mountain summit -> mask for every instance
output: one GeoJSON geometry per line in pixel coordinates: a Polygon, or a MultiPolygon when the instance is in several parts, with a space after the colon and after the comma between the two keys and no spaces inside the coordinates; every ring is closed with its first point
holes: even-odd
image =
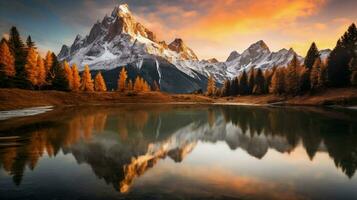
{"type": "Polygon", "coordinates": [[[106,15],[101,22],[95,23],[86,37],[77,36],[70,48],[64,44],[58,56],[60,59],[79,64],[81,66],[88,64],[95,68],[102,68],[107,69],[115,67],[119,64],[127,64],[139,59],[142,59],[151,55],[159,56],[169,60],[181,60],[190,59],[197,60],[197,57],[194,52],[183,43],[182,39],[177,39],[168,46],[163,42],[158,41],[155,34],[144,26],[136,21],[127,4],[122,4],[114,8],[110,16],[106,15]]]}
{"type": "Polygon", "coordinates": [[[182,39],[177,38],[172,42],[168,44],[164,41],[159,40],[153,31],[150,30],[136,20],[126,3],[115,7],[110,15],[106,15],[101,21],[97,21],[86,36],[77,35],[74,40],[71,46],[63,45],[58,57],[61,60],[66,60],[71,64],[76,63],[81,71],[84,66],[88,64],[93,72],[96,70],[101,70],[107,82],[109,89],[116,88],[116,82],[117,74],[124,65],[127,69],[129,74],[129,78],[134,79],[138,75],[142,76],[151,86],[155,81],[159,84],[162,91],[182,93],[205,89],[208,76],[213,75],[218,84],[222,84],[224,80],[233,78],[244,70],[248,71],[253,68],[267,69],[276,66],[286,66],[296,52],[289,50],[283,49],[277,52],[271,52],[268,46],[264,41],[260,40],[250,46],[241,54],[233,51],[226,62],[219,62],[215,59],[207,60],[199,60],[194,51],[186,45],[182,39]]]}

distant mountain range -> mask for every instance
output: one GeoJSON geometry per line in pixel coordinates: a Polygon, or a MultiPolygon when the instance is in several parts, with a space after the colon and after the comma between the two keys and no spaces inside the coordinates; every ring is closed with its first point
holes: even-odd
{"type": "MultiPolygon", "coordinates": [[[[66,60],[71,64],[76,63],[81,70],[87,63],[94,74],[97,70],[101,70],[105,78],[110,89],[116,88],[116,80],[120,69],[124,65],[127,69],[129,74],[129,78],[133,79],[138,75],[142,76],[151,85],[155,80],[160,86],[162,91],[177,93],[186,93],[201,89],[204,90],[206,85],[208,76],[213,75],[218,84],[222,84],[224,80],[233,78],[244,70],[248,71],[253,68],[269,69],[275,66],[286,66],[296,53],[293,49],[283,49],[277,52],[271,52],[265,42],[261,40],[251,45],[244,51],[241,54],[236,51],[232,52],[225,62],[220,62],[214,58],[207,60],[199,60],[193,50],[186,45],[182,39],[178,38],[169,44],[164,41],[159,41],[154,33],[135,20],[127,5],[123,4],[114,8],[110,16],[105,16],[101,22],[99,21],[93,25],[88,35],[84,37],[78,34],[71,46],[63,45],[57,57],[61,60],[66,60]]],[[[321,58],[326,59],[331,50],[321,50],[321,58]]],[[[303,61],[303,57],[299,56],[299,60],[303,61]]]]}

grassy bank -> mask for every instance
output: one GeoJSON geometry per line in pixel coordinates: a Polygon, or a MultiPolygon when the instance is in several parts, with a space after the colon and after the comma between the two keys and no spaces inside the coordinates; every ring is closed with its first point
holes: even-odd
{"type": "Polygon", "coordinates": [[[270,95],[252,96],[227,97],[223,98],[211,98],[200,95],[174,95],[156,92],[152,92],[137,94],[123,94],[115,92],[96,92],[92,93],[78,92],[42,91],[36,91],[16,89],[0,89],[0,110],[7,110],[39,106],[45,106],[50,105],[54,106],[77,105],[88,105],[95,104],[108,105],[120,103],[205,103],[215,103],[248,104],[270,104],[275,103],[289,105],[305,105],[309,106],[320,105],[357,105],[357,89],[347,88],[349,89],[331,89],[318,93],[305,95],[297,97],[290,97],[270,95]]]}

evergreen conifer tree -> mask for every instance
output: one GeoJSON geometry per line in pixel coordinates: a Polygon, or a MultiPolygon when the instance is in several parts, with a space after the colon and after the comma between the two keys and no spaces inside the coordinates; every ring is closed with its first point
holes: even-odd
{"type": "Polygon", "coordinates": [[[315,62],[312,68],[310,76],[311,89],[314,90],[318,89],[320,86],[319,81],[319,77],[321,74],[322,62],[320,57],[318,57],[315,61],[315,62]]]}
{"type": "Polygon", "coordinates": [[[270,88],[270,92],[274,94],[280,95],[284,93],[285,91],[285,68],[277,68],[274,72],[273,76],[272,77],[270,88]]]}
{"type": "Polygon", "coordinates": [[[265,94],[269,93],[269,88],[271,84],[272,78],[273,75],[275,70],[276,70],[276,67],[274,67],[273,70],[268,70],[270,69],[265,70],[264,75],[265,82],[264,85],[264,92],[265,94]]]}
{"type": "Polygon", "coordinates": [[[304,61],[304,65],[307,69],[311,70],[313,66],[316,59],[320,57],[320,54],[318,49],[315,43],[316,42],[313,42],[310,47],[308,51],[304,61]]]}
{"type": "Polygon", "coordinates": [[[351,73],[349,68],[349,64],[354,54],[357,49],[357,29],[355,25],[356,24],[352,24],[345,33],[338,41],[335,47],[329,56],[327,67],[327,72],[328,82],[329,86],[334,87],[344,87],[350,85],[350,77],[351,73]]]}
{"type": "Polygon", "coordinates": [[[249,90],[249,94],[252,94],[253,92],[254,87],[255,83],[255,78],[254,80],[255,76],[255,70],[256,69],[252,68],[249,73],[248,86],[249,90]]]}
{"type": "Polygon", "coordinates": [[[34,41],[33,43],[31,36],[28,36],[26,41],[26,45],[28,49],[31,48],[37,49],[35,43],[34,41]]]}
{"type": "Polygon", "coordinates": [[[16,27],[12,27],[10,30],[9,38],[8,43],[10,49],[14,57],[15,61],[15,66],[16,72],[15,81],[17,86],[21,88],[28,88],[30,84],[27,79],[27,76],[25,68],[26,60],[27,57],[26,52],[25,46],[16,27]]]}
{"type": "Polygon", "coordinates": [[[299,76],[298,69],[300,66],[299,62],[297,58],[296,53],[293,58],[289,64],[286,70],[286,74],[285,79],[286,88],[285,88],[287,93],[292,95],[296,95],[299,93],[300,89],[300,80],[299,76]]]}
{"type": "Polygon", "coordinates": [[[225,80],[222,91],[222,96],[229,96],[231,95],[230,91],[231,93],[231,81],[229,80],[225,80]]]}
{"type": "Polygon", "coordinates": [[[68,91],[69,89],[69,85],[64,69],[62,65],[58,62],[57,57],[54,53],[51,54],[52,60],[52,66],[50,70],[51,77],[50,78],[51,85],[52,89],[63,91],[68,91]]]}
{"type": "Polygon", "coordinates": [[[263,73],[261,69],[258,69],[256,73],[255,78],[254,77],[255,82],[253,90],[254,95],[255,94],[263,94],[264,92],[264,87],[265,81],[263,73]]]}
{"type": "Polygon", "coordinates": [[[238,95],[239,93],[239,79],[240,78],[236,77],[231,81],[230,87],[231,85],[230,89],[231,88],[230,94],[234,96],[238,95]]]}
{"type": "Polygon", "coordinates": [[[245,95],[249,94],[248,78],[247,74],[244,70],[240,77],[239,82],[240,90],[239,88],[240,94],[245,95]]]}
{"type": "Polygon", "coordinates": [[[328,84],[328,79],[327,68],[326,63],[322,63],[321,67],[321,71],[320,71],[318,83],[319,83],[319,88],[323,88],[327,86],[328,84]]]}

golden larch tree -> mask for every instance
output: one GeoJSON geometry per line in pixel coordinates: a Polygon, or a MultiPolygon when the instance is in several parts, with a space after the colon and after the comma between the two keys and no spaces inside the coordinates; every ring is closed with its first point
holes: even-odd
{"type": "Polygon", "coordinates": [[[70,90],[73,90],[73,73],[68,62],[66,61],[64,61],[63,65],[64,67],[65,75],[68,82],[68,86],[70,90]]]}
{"type": "Polygon", "coordinates": [[[142,82],[140,77],[138,76],[137,76],[134,83],[134,91],[137,92],[141,92],[142,90],[142,82]]]}
{"type": "Polygon", "coordinates": [[[81,80],[78,70],[77,66],[74,64],[73,64],[71,69],[72,71],[73,78],[72,79],[72,91],[78,91],[80,90],[81,80]]]}
{"type": "Polygon", "coordinates": [[[38,55],[37,60],[37,85],[39,89],[44,85],[46,84],[46,71],[43,59],[40,55],[38,55]]]}
{"type": "Polygon", "coordinates": [[[311,89],[318,89],[319,87],[319,77],[321,73],[322,63],[321,59],[319,56],[315,61],[312,67],[312,69],[310,75],[310,79],[311,89]]]}
{"type": "Polygon", "coordinates": [[[296,55],[295,54],[292,60],[291,60],[286,69],[285,78],[285,92],[292,95],[297,95],[300,89],[299,75],[300,65],[296,55]]]}
{"type": "Polygon", "coordinates": [[[215,81],[212,75],[210,75],[208,79],[207,86],[207,95],[210,96],[214,95],[215,93],[216,88],[215,81]]]}
{"type": "Polygon", "coordinates": [[[15,67],[14,63],[15,61],[13,56],[10,51],[9,47],[6,41],[4,41],[1,43],[0,50],[0,72],[4,74],[6,76],[11,77],[15,76],[16,70],[15,72],[15,67]]]}
{"type": "Polygon", "coordinates": [[[126,81],[128,76],[125,67],[122,67],[121,71],[119,75],[118,84],[117,83],[118,87],[118,91],[123,92],[126,90],[126,81]]]}
{"type": "Polygon", "coordinates": [[[89,66],[87,65],[85,65],[85,68],[82,75],[81,81],[81,85],[80,89],[83,91],[87,91],[90,92],[94,91],[94,86],[90,71],[89,66]]]}
{"type": "Polygon", "coordinates": [[[95,91],[98,91],[103,92],[107,91],[107,90],[104,78],[103,77],[101,74],[101,72],[98,72],[98,73],[95,78],[94,83],[95,91]]]}
{"type": "Polygon", "coordinates": [[[281,94],[285,92],[285,68],[277,68],[274,73],[272,77],[272,78],[269,90],[270,90],[271,93],[276,94],[281,94]]]}
{"type": "Polygon", "coordinates": [[[46,73],[48,73],[51,69],[53,64],[53,60],[52,53],[53,52],[49,51],[46,53],[45,60],[45,65],[46,73]]]}
{"type": "Polygon", "coordinates": [[[28,81],[30,81],[32,85],[37,85],[37,57],[38,57],[37,53],[34,48],[30,48],[28,52],[28,54],[26,60],[25,71],[26,69],[26,74],[28,81]]]}
{"type": "Polygon", "coordinates": [[[147,92],[151,91],[151,88],[149,84],[143,79],[142,80],[142,90],[143,92],[147,92]]]}

